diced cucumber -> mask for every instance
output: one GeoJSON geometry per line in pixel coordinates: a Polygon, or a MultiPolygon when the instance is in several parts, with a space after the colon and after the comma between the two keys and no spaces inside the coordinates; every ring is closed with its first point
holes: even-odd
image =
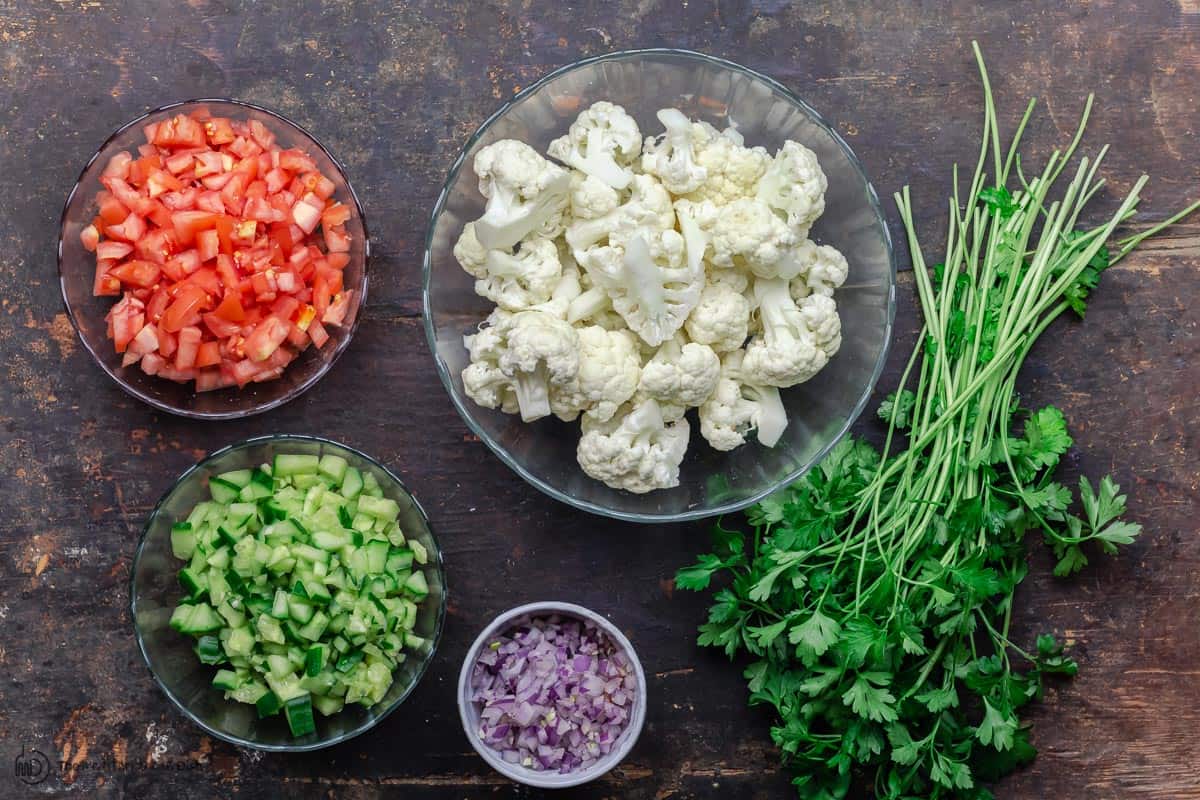
{"type": "Polygon", "coordinates": [[[321,549],[329,551],[334,551],[339,550],[349,542],[349,537],[342,533],[337,533],[326,531],[317,531],[312,534],[311,539],[312,544],[321,549]]]}
{"type": "Polygon", "coordinates": [[[314,455],[290,454],[280,454],[275,456],[273,467],[273,476],[277,478],[290,477],[305,474],[314,474],[318,472],[319,466],[319,458],[314,455]]]}
{"type": "Polygon", "coordinates": [[[313,695],[312,700],[313,707],[324,716],[331,716],[341,711],[344,707],[344,703],[342,699],[338,697],[329,695],[313,695]]]}
{"type": "Polygon", "coordinates": [[[234,690],[228,695],[229,699],[242,703],[251,704],[256,704],[259,699],[269,692],[267,688],[263,683],[253,680],[245,680],[241,685],[234,690]]]}
{"type": "Polygon", "coordinates": [[[428,552],[422,543],[412,538],[408,541],[408,545],[412,552],[416,563],[424,565],[428,562],[428,552]]]}
{"type": "Polygon", "coordinates": [[[256,702],[257,713],[260,718],[272,716],[278,713],[282,708],[283,704],[279,697],[272,691],[268,690],[260,696],[256,702]]]}
{"type": "Polygon", "coordinates": [[[366,557],[366,569],[369,574],[377,574],[383,572],[387,564],[389,547],[389,543],[385,541],[370,541],[363,546],[366,557]]]}
{"type": "Polygon", "coordinates": [[[319,473],[337,484],[341,484],[348,469],[348,462],[340,456],[332,454],[325,454],[320,459],[318,469],[319,473]]]}
{"type": "Polygon", "coordinates": [[[199,573],[191,568],[187,567],[179,571],[178,578],[181,585],[188,594],[190,598],[197,599],[204,595],[207,591],[208,586],[207,579],[204,574],[199,573]]]}
{"type": "Polygon", "coordinates": [[[296,737],[302,737],[315,733],[315,724],[310,695],[305,694],[286,701],[284,707],[285,715],[292,733],[296,737]]]}
{"type": "Polygon", "coordinates": [[[315,609],[313,605],[304,600],[299,599],[293,595],[287,598],[287,615],[293,620],[301,624],[309,622],[313,617],[315,609]]]}
{"type": "Polygon", "coordinates": [[[318,643],[309,648],[306,653],[305,664],[305,674],[310,677],[319,674],[324,668],[328,657],[329,649],[328,645],[318,643]]]}
{"type": "Polygon", "coordinates": [[[176,630],[182,633],[194,635],[199,635],[216,631],[222,627],[222,619],[209,604],[201,602],[195,604],[178,606],[173,613],[169,624],[176,630]]]}
{"type": "Polygon", "coordinates": [[[341,489],[340,493],[348,500],[355,500],[363,490],[364,484],[362,473],[356,468],[352,467],[348,467],[344,476],[341,482],[341,489]]]}
{"type": "Polygon", "coordinates": [[[209,488],[213,501],[222,505],[227,505],[233,502],[237,499],[241,487],[217,477],[212,477],[209,481],[209,488]]]}
{"type": "Polygon", "coordinates": [[[231,657],[235,656],[246,657],[250,656],[253,651],[255,644],[254,634],[249,627],[239,627],[231,630],[224,643],[225,650],[231,657]]]}
{"type": "Polygon", "coordinates": [[[415,555],[414,551],[406,549],[396,549],[394,548],[389,551],[386,562],[386,572],[394,576],[401,571],[410,569],[413,563],[415,555]]]}
{"type": "Polygon", "coordinates": [[[389,523],[395,521],[399,513],[399,504],[389,498],[378,498],[368,495],[364,495],[359,498],[358,509],[359,514],[365,514],[379,520],[384,520],[389,523]]]}
{"type": "Polygon", "coordinates": [[[282,629],[278,621],[267,615],[260,615],[256,620],[256,629],[259,637],[266,641],[280,644],[284,644],[285,640],[282,629]]]}
{"type": "Polygon", "coordinates": [[[217,474],[216,478],[239,489],[248,485],[252,479],[252,470],[248,469],[240,469],[217,474]]]}
{"type": "Polygon", "coordinates": [[[418,571],[411,574],[403,585],[404,590],[408,592],[417,598],[422,599],[428,595],[429,589],[424,574],[418,571]]]}
{"type": "Polygon", "coordinates": [[[196,536],[191,523],[183,522],[173,525],[170,535],[170,540],[173,554],[175,558],[182,560],[190,559],[196,547],[196,536]]]}
{"type": "Polygon", "coordinates": [[[235,671],[224,669],[219,669],[211,682],[214,687],[228,691],[233,691],[239,688],[242,682],[235,671]]]}

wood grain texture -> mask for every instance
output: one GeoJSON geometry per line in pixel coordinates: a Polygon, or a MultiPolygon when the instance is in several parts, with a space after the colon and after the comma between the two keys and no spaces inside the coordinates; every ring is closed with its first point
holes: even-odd
{"type": "MultiPolygon", "coordinates": [[[[1100,98],[1087,142],[1114,144],[1105,175],[1117,192],[1145,171],[1155,176],[1133,228],[1161,218],[1199,191],[1200,10],[1194,0],[999,3],[709,2],[347,2],[32,3],[0,0],[0,154],[6,201],[0,220],[0,473],[6,477],[0,523],[0,762],[36,747],[55,761],[52,778],[29,790],[0,765],[0,796],[163,797],[442,798],[536,796],[497,777],[470,749],[457,722],[453,685],[462,656],[481,623],[500,610],[539,597],[566,597],[607,613],[632,637],[651,677],[648,727],[626,764],[603,780],[560,796],[644,800],[785,798],[790,793],[767,736],[768,716],[746,708],[739,670],[693,644],[705,599],[671,590],[670,578],[705,542],[706,525],[635,527],[580,515],[523,485],[467,433],[437,381],[421,328],[419,266],[426,217],[446,168],[467,136],[501,101],[549,70],[585,55],[641,46],[684,46],[736,60],[777,77],[828,116],[856,150],[883,196],[911,183],[921,221],[939,224],[950,159],[972,160],[981,99],[968,41],[979,38],[990,65],[1003,122],[1011,126],[1032,93],[1043,105],[1028,134],[1030,156],[1043,155],[1069,135],[1088,89],[1100,98]],[[239,750],[203,736],[171,708],[140,662],[126,609],[129,563],[143,519],[176,475],[205,453],[244,437],[273,432],[313,432],[361,447],[395,468],[425,504],[442,536],[452,594],[448,627],[433,668],[407,703],[370,734],[328,751],[293,758],[239,750]],[[236,423],[199,424],[152,412],[109,383],[75,340],[58,295],[53,254],[60,207],[80,167],[112,129],[149,108],[174,100],[224,94],[271,106],[309,127],[345,162],[375,232],[372,295],[354,345],[320,385],[282,410],[236,423]]],[[[1062,322],[1037,346],[1023,380],[1031,402],[1061,405],[1077,441],[1067,473],[1114,471],[1147,533],[1123,560],[1095,564],[1070,584],[1054,581],[1041,554],[1020,596],[1019,637],[1054,629],[1073,639],[1082,674],[1030,712],[1041,759],[996,788],[998,798],[1181,800],[1200,798],[1200,603],[1200,442],[1196,437],[1200,383],[1200,224],[1192,223],[1153,243],[1109,274],[1084,324],[1062,322]]],[[[910,281],[902,285],[896,353],[912,343],[916,323],[910,281]]],[[[880,386],[894,386],[900,358],[895,356],[880,386]]]]}

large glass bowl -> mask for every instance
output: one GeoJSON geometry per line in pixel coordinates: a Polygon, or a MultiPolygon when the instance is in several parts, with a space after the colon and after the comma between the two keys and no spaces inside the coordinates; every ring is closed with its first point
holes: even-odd
{"type": "Polygon", "coordinates": [[[126,392],[158,409],[191,418],[210,419],[240,418],[275,408],[302,394],[324,375],[349,344],[357,325],[360,308],[365,300],[368,281],[369,238],[361,206],[339,162],[307,130],[276,112],[234,99],[201,99],[166,105],[129,122],[113,133],[88,162],[68,197],[62,213],[58,258],[60,283],[66,309],[83,345],[103,371],[126,392]],[[357,293],[343,326],[328,326],[330,340],[321,348],[309,347],[286,368],[280,379],[197,394],[192,384],[183,384],[144,374],[137,364],[125,368],[106,333],[105,315],[119,298],[92,296],[96,255],[83,249],[79,233],[97,216],[96,194],[103,189],[99,179],[110,158],[121,151],[132,151],[145,142],[143,126],[188,112],[205,106],[213,116],[261,121],[276,137],[281,147],[300,149],[313,158],[321,172],[335,184],[334,197],[352,210],[345,227],[351,239],[350,260],[343,272],[344,287],[357,293]]]}
{"type": "Polygon", "coordinates": [[[885,360],[894,315],[895,263],[889,234],[876,193],[851,149],[820,115],[778,82],[736,64],[693,52],[657,49],[615,53],[570,64],[531,85],[483,123],[454,163],[433,211],[424,260],[425,327],[441,379],[467,425],[507,464],[531,484],[559,500],[594,513],[640,522],[688,520],[731,512],[747,506],[806,472],[842,437],[867,403],[885,360]],[[549,142],[563,133],[580,110],[601,99],[624,105],[646,133],[661,129],[654,112],[672,106],[722,128],[735,123],[749,145],[762,145],[772,152],[791,138],[815,151],[829,180],[825,212],[811,233],[816,241],[838,247],[850,262],[849,280],[836,294],[843,330],[843,346],[827,367],[810,381],[781,392],[791,423],[773,450],[752,442],[727,454],[712,450],[702,439],[693,418],[692,444],[682,465],[679,487],[641,495],[614,490],[584,475],[575,462],[578,425],[547,419],[528,426],[517,417],[479,407],[464,394],[461,373],[470,360],[461,340],[489,314],[492,304],[474,294],[473,279],[458,266],[451,251],[465,223],[480,217],[485,206],[471,164],[478,149],[503,138],[522,139],[544,153],[549,142]]]}
{"type": "Polygon", "coordinates": [[[394,474],[377,461],[345,445],[312,436],[277,435],[250,439],[217,451],[186,471],[159,501],[146,524],[134,558],[131,580],[130,610],[138,645],[151,673],[168,697],[186,716],[210,734],[234,744],[263,750],[293,752],[314,750],[339,743],[368,730],[397,708],[415,688],[432,660],[441,635],[446,608],[446,592],[441,551],[424,511],[394,474]],[[170,542],[171,524],[186,516],[198,501],[210,499],[207,481],[212,475],[271,462],[276,453],[335,454],[345,458],[352,466],[374,475],[386,495],[400,504],[399,522],[406,537],[420,542],[430,554],[425,570],[429,586],[429,598],[420,605],[414,633],[429,642],[424,652],[408,651],[408,658],[395,670],[393,683],[380,703],[368,708],[353,703],[330,718],[316,712],[316,733],[299,739],[292,736],[282,715],[259,719],[253,706],[227,700],[211,683],[216,667],[200,663],[193,650],[193,639],[169,627],[169,617],[183,595],[176,575],[184,563],[173,557],[170,542]]]}

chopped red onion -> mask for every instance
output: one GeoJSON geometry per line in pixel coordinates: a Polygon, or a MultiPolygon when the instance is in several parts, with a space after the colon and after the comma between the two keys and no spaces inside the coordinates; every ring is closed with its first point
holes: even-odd
{"type": "Polygon", "coordinates": [[[472,700],[480,709],[480,727],[476,734],[506,761],[538,771],[572,772],[587,767],[609,753],[630,719],[638,681],[628,658],[594,622],[552,615],[524,621],[489,643],[476,660],[471,676],[472,700]]]}

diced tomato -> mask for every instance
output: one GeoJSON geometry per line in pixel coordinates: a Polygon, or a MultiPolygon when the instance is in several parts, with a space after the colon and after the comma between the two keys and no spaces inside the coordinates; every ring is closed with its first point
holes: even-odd
{"type": "Polygon", "coordinates": [[[310,325],[307,332],[314,345],[319,349],[328,341],[329,337],[328,333],[319,321],[314,320],[310,325]]]}
{"type": "Polygon", "coordinates": [[[119,266],[111,269],[109,274],[128,285],[146,288],[152,287],[158,279],[160,272],[159,266],[150,261],[131,260],[123,263],[119,266]]]}
{"type": "Polygon", "coordinates": [[[347,253],[350,249],[350,237],[345,231],[343,226],[324,227],[324,238],[327,250],[330,254],[341,253],[347,253]]]}
{"type": "Polygon", "coordinates": [[[108,273],[114,262],[99,259],[97,263],[94,280],[93,291],[93,296],[117,296],[121,294],[120,281],[108,273]]]}
{"type": "Polygon", "coordinates": [[[129,173],[129,166],[133,159],[130,153],[122,151],[111,157],[105,167],[102,174],[107,177],[112,177],[122,179],[126,179],[129,173]]]}
{"type": "Polygon", "coordinates": [[[212,340],[201,342],[198,347],[194,363],[195,368],[201,368],[219,365],[221,361],[220,345],[218,341],[212,340]]]}
{"type": "Polygon", "coordinates": [[[191,326],[185,326],[178,332],[178,348],[175,355],[175,368],[180,369],[190,369],[195,365],[198,349],[201,343],[202,335],[200,328],[191,326]]]}
{"type": "Polygon", "coordinates": [[[351,242],[344,228],[352,213],[349,207],[333,199],[337,185],[318,170],[312,158],[296,149],[281,150],[272,131],[261,122],[212,117],[207,108],[144,126],[147,143],[110,159],[100,180],[106,189],[96,194],[97,215],[80,233],[81,245],[97,253],[94,295],[122,296],[106,317],[108,333],[125,366],[140,362],[143,372],[178,381],[195,381],[197,392],[274,379],[311,343],[321,347],[330,338],[324,324],[344,324],[351,314],[354,293],[341,291],[351,242]]]}
{"type": "Polygon", "coordinates": [[[245,311],[241,303],[240,293],[236,291],[229,291],[214,311],[215,314],[225,320],[232,322],[242,322],[246,319],[245,311]]]}
{"type": "Polygon", "coordinates": [[[94,224],[90,224],[81,230],[80,237],[81,243],[85,250],[92,252],[96,252],[100,242],[100,232],[94,224]]]}
{"type": "Polygon", "coordinates": [[[99,215],[104,221],[106,225],[119,223],[123,221],[129,212],[121,202],[109,192],[105,191],[100,193],[99,198],[99,215]]]}
{"type": "Polygon", "coordinates": [[[279,158],[279,167],[290,172],[312,172],[317,171],[316,164],[304,153],[298,150],[291,149],[280,151],[279,158]]]}
{"type": "Polygon", "coordinates": [[[192,244],[198,231],[215,227],[216,221],[216,215],[203,211],[182,211],[171,214],[171,223],[174,229],[177,240],[182,245],[188,245],[192,244]]]}
{"type": "Polygon", "coordinates": [[[108,320],[112,323],[114,346],[118,353],[124,353],[128,345],[144,326],[144,304],[128,293],[109,311],[108,320]]]}
{"type": "Polygon", "coordinates": [[[159,342],[156,327],[151,323],[146,323],[139,332],[129,344],[127,352],[137,356],[141,356],[159,349],[159,342]]]}
{"type": "Polygon", "coordinates": [[[197,209],[216,214],[223,215],[225,211],[224,203],[217,191],[207,191],[198,194],[195,205],[197,209]]]}
{"type": "Polygon", "coordinates": [[[106,226],[106,236],[129,242],[135,242],[146,233],[146,224],[144,219],[136,214],[130,214],[122,223],[106,226]]]}
{"type": "Polygon", "coordinates": [[[134,246],[126,242],[107,240],[100,243],[94,248],[97,254],[98,259],[108,260],[111,259],[118,260],[124,258],[134,250],[134,246]]]}
{"type": "Polygon", "coordinates": [[[216,258],[219,252],[219,237],[215,229],[212,229],[199,232],[196,236],[196,242],[198,255],[201,262],[206,262],[216,258]]]}
{"type": "Polygon", "coordinates": [[[169,332],[177,332],[189,324],[195,324],[190,320],[199,315],[201,310],[209,301],[208,296],[203,289],[195,284],[183,284],[176,293],[173,302],[168,306],[163,315],[162,322],[165,329],[169,332]]]}
{"type": "Polygon", "coordinates": [[[350,307],[354,295],[354,291],[347,291],[339,294],[330,305],[326,312],[322,316],[321,321],[325,324],[329,324],[341,326],[344,322],[350,307]]]}
{"type": "Polygon", "coordinates": [[[229,321],[211,312],[202,315],[202,320],[205,326],[212,334],[216,339],[227,339],[232,336],[240,334],[241,327],[239,323],[229,321]]]}
{"type": "Polygon", "coordinates": [[[204,127],[209,143],[216,146],[224,145],[233,142],[236,137],[229,119],[215,117],[208,120],[204,123],[204,127]]]}
{"type": "Polygon", "coordinates": [[[210,297],[214,298],[221,295],[221,286],[220,281],[215,269],[207,267],[202,267],[194,272],[188,279],[188,281],[202,288],[210,297]]]}

